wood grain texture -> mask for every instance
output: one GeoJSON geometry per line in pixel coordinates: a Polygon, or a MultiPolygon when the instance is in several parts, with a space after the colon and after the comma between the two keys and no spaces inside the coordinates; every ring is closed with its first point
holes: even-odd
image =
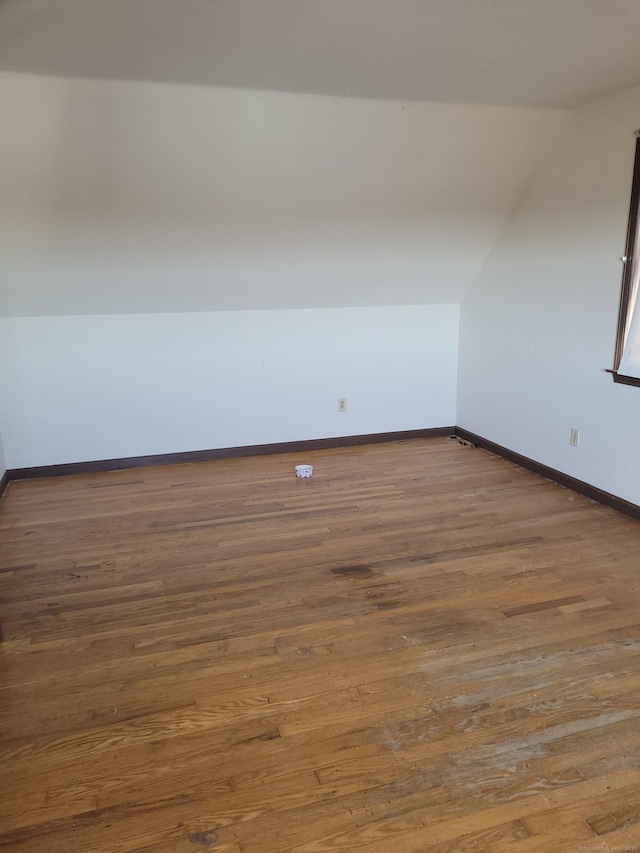
{"type": "Polygon", "coordinates": [[[467,853],[640,849],[640,527],[636,521],[479,449],[438,438],[283,455],[233,459],[12,483],[0,507],[0,849],[20,853],[44,850],[59,853],[185,853],[202,849],[228,853],[467,853]],[[311,480],[296,480],[292,467],[302,461],[315,465],[311,480]]]}

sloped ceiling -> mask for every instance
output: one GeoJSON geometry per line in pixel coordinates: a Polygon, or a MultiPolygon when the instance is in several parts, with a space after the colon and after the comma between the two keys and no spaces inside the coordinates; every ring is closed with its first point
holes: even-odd
{"type": "Polygon", "coordinates": [[[536,169],[558,139],[573,108],[640,82],[640,0],[0,0],[0,255],[0,315],[169,312],[244,309],[398,305],[459,302],[476,276],[536,169]]]}
{"type": "Polygon", "coordinates": [[[457,303],[474,279],[534,169],[566,124],[568,111],[356,99],[208,87],[6,74],[0,84],[0,257],[0,314],[14,315],[173,312],[242,309],[303,308],[457,303]]]}
{"type": "Polygon", "coordinates": [[[571,108],[640,82],[640,0],[0,0],[0,69],[41,74],[264,89],[339,96],[537,107],[571,108]]]}

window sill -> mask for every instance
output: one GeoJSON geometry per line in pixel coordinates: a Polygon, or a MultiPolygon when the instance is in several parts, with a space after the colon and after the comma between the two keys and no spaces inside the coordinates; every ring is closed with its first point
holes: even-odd
{"type": "Polygon", "coordinates": [[[633,386],[640,387],[640,378],[628,376],[617,372],[613,370],[607,370],[607,372],[611,374],[614,382],[620,384],[630,385],[633,386]]]}

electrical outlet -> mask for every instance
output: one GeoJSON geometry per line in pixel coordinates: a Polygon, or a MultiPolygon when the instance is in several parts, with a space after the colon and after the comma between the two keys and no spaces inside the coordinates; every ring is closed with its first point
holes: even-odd
{"type": "Polygon", "coordinates": [[[347,399],[345,398],[338,398],[338,412],[346,412],[347,410],[347,399]]]}
{"type": "Polygon", "coordinates": [[[576,428],[570,428],[570,445],[576,447],[578,446],[579,440],[579,430],[576,428]]]}

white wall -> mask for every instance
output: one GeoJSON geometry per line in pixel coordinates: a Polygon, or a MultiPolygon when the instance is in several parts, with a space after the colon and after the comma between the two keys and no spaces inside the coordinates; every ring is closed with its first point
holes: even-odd
{"type": "Polygon", "coordinates": [[[568,119],[562,111],[375,101],[158,84],[49,78],[0,73],[0,255],[0,324],[0,394],[5,410],[0,421],[9,468],[127,456],[449,425],[454,424],[458,301],[481,266],[531,174],[568,119]],[[349,398],[347,415],[336,413],[338,395],[349,398]]]}
{"type": "Polygon", "coordinates": [[[640,88],[634,88],[581,109],[535,180],[463,302],[461,312],[458,401],[458,424],[506,447],[633,502],[640,503],[640,389],[615,384],[603,370],[612,366],[621,274],[619,256],[623,255],[635,145],[634,132],[640,125],[640,88]],[[580,429],[579,448],[569,446],[570,427],[580,429]]]}
{"type": "Polygon", "coordinates": [[[0,252],[4,261],[0,281],[0,314],[24,316],[456,303],[476,275],[537,162],[549,148],[567,118],[563,111],[364,100],[160,84],[79,80],[0,73],[0,252]]]}
{"type": "Polygon", "coordinates": [[[0,395],[11,415],[3,424],[7,464],[12,468],[120,457],[442,426],[455,424],[458,305],[232,312],[4,319],[0,341],[0,395]],[[347,397],[347,413],[337,413],[337,397],[347,397]]]}

